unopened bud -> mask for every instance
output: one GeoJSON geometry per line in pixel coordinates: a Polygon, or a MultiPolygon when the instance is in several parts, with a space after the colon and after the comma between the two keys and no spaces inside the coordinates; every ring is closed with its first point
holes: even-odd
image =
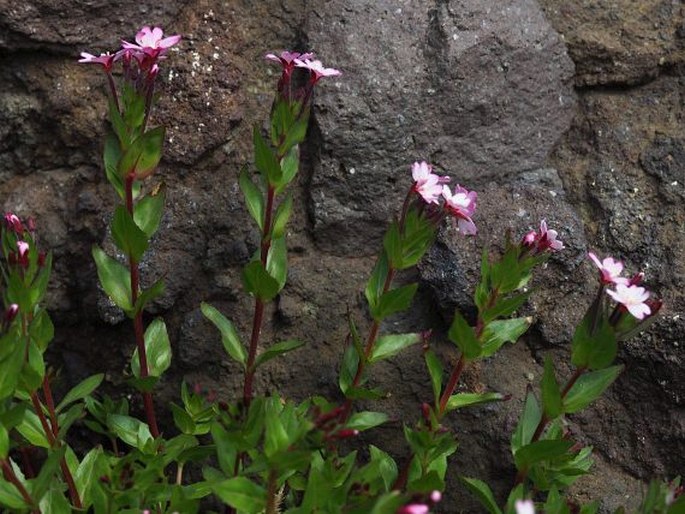
{"type": "Polygon", "coordinates": [[[14,231],[18,235],[23,235],[23,227],[21,222],[19,218],[15,214],[11,213],[6,213],[4,217],[5,223],[8,229],[14,231]]]}
{"type": "Polygon", "coordinates": [[[636,285],[639,285],[643,280],[645,276],[644,272],[638,272],[630,279],[628,283],[628,287],[636,285]]]}
{"type": "Polygon", "coordinates": [[[435,490],[430,493],[429,498],[431,502],[435,504],[436,503],[440,502],[442,498],[442,494],[439,490],[435,490]]]}
{"type": "Polygon", "coordinates": [[[421,405],[422,414],[426,422],[430,424],[431,419],[430,414],[431,409],[429,404],[425,402],[421,405]]]}
{"type": "Polygon", "coordinates": [[[411,505],[406,505],[400,508],[397,512],[397,514],[429,514],[430,510],[428,505],[422,504],[409,504],[411,505]]]}
{"type": "Polygon", "coordinates": [[[5,313],[5,320],[7,324],[11,323],[15,318],[17,315],[19,311],[19,306],[16,304],[11,304],[8,308],[5,313]]]}
{"type": "Polygon", "coordinates": [[[27,220],[27,228],[29,232],[35,232],[36,228],[36,224],[35,220],[31,215],[27,220]]]}
{"type": "Polygon", "coordinates": [[[359,434],[359,430],[353,429],[341,429],[331,436],[337,439],[344,439],[354,437],[358,435],[359,434]]]}

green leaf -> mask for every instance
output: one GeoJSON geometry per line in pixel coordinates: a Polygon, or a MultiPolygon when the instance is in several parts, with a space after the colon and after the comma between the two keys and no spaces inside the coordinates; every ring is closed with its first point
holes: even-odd
{"type": "Polygon", "coordinates": [[[123,205],[118,205],[115,210],[112,222],[112,235],[115,242],[119,248],[135,262],[139,262],[148,246],[148,242],[146,234],[138,227],[131,216],[123,205]]]}
{"type": "Polygon", "coordinates": [[[129,317],[134,318],[138,313],[142,312],[147,304],[163,294],[165,290],[165,284],[163,278],[160,278],[148,288],[144,290],[139,294],[133,309],[128,313],[129,317]]]}
{"type": "Polygon", "coordinates": [[[266,490],[249,479],[245,477],[235,477],[211,485],[212,490],[222,501],[235,509],[239,512],[247,514],[258,514],[264,510],[266,506],[266,490]]]}
{"type": "Polygon", "coordinates": [[[278,239],[285,235],[286,227],[292,211],[293,203],[292,195],[288,194],[285,198],[279,205],[276,210],[274,217],[272,236],[274,239],[278,239]]]}
{"type": "Polygon", "coordinates": [[[105,292],[112,300],[116,305],[125,311],[129,311],[132,307],[131,296],[131,284],[129,271],[121,263],[110,257],[102,250],[98,246],[93,246],[92,250],[92,254],[95,261],[100,282],[105,292]]]}
{"type": "Polygon", "coordinates": [[[539,423],[543,417],[538,403],[532,391],[528,391],[523,412],[511,440],[511,449],[514,454],[522,447],[530,443],[539,423]]]}
{"type": "Polygon", "coordinates": [[[483,310],[482,316],[484,323],[488,323],[496,318],[508,316],[514,313],[517,309],[523,305],[530,295],[530,292],[526,292],[499,299],[492,307],[483,310]]]}
{"type": "Polygon", "coordinates": [[[175,424],[182,433],[187,434],[195,434],[196,425],[192,417],[187,411],[172,403],[171,402],[170,406],[175,424]]]}
{"type": "Polygon", "coordinates": [[[471,492],[476,496],[483,507],[485,507],[490,514],[502,514],[498,506],[493,493],[488,485],[484,482],[478,479],[461,476],[459,478],[469,490],[471,492]]]}
{"type": "Polygon", "coordinates": [[[523,335],[532,323],[532,317],[521,317],[519,318],[500,320],[495,320],[487,323],[483,331],[480,339],[482,342],[482,357],[489,357],[498,351],[506,342],[515,343],[523,335]]]}
{"type": "Polygon", "coordinates": [[[417,209],[412,208],[408,212],[405,219],[404,231],[402,237],[402,265],[400,269],[406,269],[417,264],[424,255],[432,243],[435,236],[436,229],[431,221],[425,216],[421,215],[417,209]]]}
{"type": "Polygon", "coordinates": [[[386,253],[384,252],[380,254],[380,255],[375,265],[370,278],[365,289],[365,295],[371,311],[373,313],[383,292],[384,286],[388,272],[388,262],[386,253]]]}
{"type": "MultiPolygon", "coordinates": [[[[147,375],[154,377],[160,377],[171,366],[171,347],[165,323],[162,319],[157,318],[148,326],[145,332],[144,339],[148,369],[147,375]]],[[[136,378],[141,378],[141,371],[137,347],[134,351],[131,362],[131,366],[133,374],[136,378]]]]}
{"type": "Polygon", "coordinates": [[[104,455],[103,449],[99,446],[89,451],[80,463],[73,476],[76,486],[81,498],[84,508],[88,508],[91,504],[91,492],[93,487],[98,481],[100,476],[96,472],[98,460],[104,455]]]}
{"type": "Polygon", "coordinates": [[[244,367],[246,367],[247,359],[247,355],[244,347],[240,340],[238,333],[234,326],[224,315],[211,305],[203,302],[201,308],[203,315],[214,324],[221,333],[222,343],[228,355],[244,367]]]}
{"type": "Polygon", "coordinates": [[[274,186],[279,185],[283,175],[281,167],[273,151],[268,145],[262,136],[259,128],[255,126],[253,132],[253,138],[255,157],[255,165],[262,175],[267,179],[268,183],[274,186]]]}
{"type": "Polygon", "coordinates": [[[442,390],[443,366],[440,360],[433,351],[429,350],[424,353],[424,357],[429,373],[434,396],[435,405],[438,406],[440,395],[442,390]]]}
{"type": "Polygon", "coordinates": [[[298,146],[293,146],[284,156],[281,160],[280,164],[282,171],[282,176],[275,188],[275,193],[278,194],[282,193],[285,188],[290,184],[297,174],[299,168],[300,152],[298,146]]]}
{"type": "Polygon", "coordinates": [[[43,352],[47,349],[48,345],[54,336],[54,327],[50,318],[46,310],[41,308],[34,317],[29,326],[29,334],[39,350],[43,352]]]}
{"type": "Polygon", "coordinates": [[[107,414],[107,424],[110,430],[125,443],[133,447],[138,449],[145,454],[149,454],[149,442],[153,441],[148,425],[137,419],[129,416],[114,414],[107,414]]]}
{"type": "Polygon", "coordinates": [[[533,464],[544,461],[554,460],[567,455],[574,443],[573,441],[559,439],[555,440],[545,440],[533,442],[518,449],[514,455],[516,465],[519,470],[527,469],[533,464]]]}
{"type": "Polygon", "coordinates": [[[305,111],[297,118],[294,121],[287,129],[283,143],[279,147],[279,152],[282,154],[300,144],[304,139],[306,135],[308,126],[308,111],[305,111]]]}
{"type": "Polygon", "coordinates": [[[20,345],[8,340],[9,338],[0,338],[0,344],[14,346],[14,350],[10,353],[8,357],[0,361],[0,399],[2,399],[13,396],[18,383],[22,371],[24,358],[24,352],[20,350],[20,345]]]}
{"type": "Polygon", "coordinates": [[[383,481],[385,487],[385,491],[390,491],[398,475],[398,470],[397,465],[390,455],[373,445],[369,445],[370,459],[371,464],[378,463],[378,471],[383,481]]]}
{"type": "MultiPolygon", "coordinates": [[[[66,451],[67,447],[62,445],[59,449],[48,451],[48,458],[43,462],[37,477],[33,480],[30,492],[33,499],[42,499],[59,469],[60,462],[66,451]]],[[[43,507],[42,501],[40,506],[43,507]]],[[[43,510],[41,507],[41,513],[43,510]]]]}
{"type": "Polygon", "coordinates": [[[7,429],[4,425],[0,424],[0,459],[5,460],[8,455],[10,447],[9,434],[7,429]]]}
{"type": "Polygon", "coordinates": [[[124,183],[118,173],[118,164],[122,154],[119,141],[115,134],[110,132],[105,139],[104,152],[103,156],[106,178],[114,188],[123,201],[125,198],[125,192],[124,183]]]}
{"type": "Polygon", "coordinates": [[[28,345],[28,359],[25,363],[21,371],[20,379],[20,383],[26,392],[34,391],[41,386],[41,384],[45,375],[45,364],[42,353],[40,351],[32,341],[28,345]]]}
{"type": "Polygon", "coordinates": [[[155,169],[161,159],[162,154],[162,150],[165,134],[165,128],[161,126],[152,129],[139,136],[124,153],[119,162],[118,169],[118,173],[120,177],[125,177],[131,173],[135,173],[136,179],[141,180],[150,175],[155,169]]]}
{"type": "Polygon", "coordinates": [[[454,319],[448,333],[449,340],[456,344],[463,354],[468,359],[474,359],[480,357],[482,349],[479,342],[476,338],[473,329],[463,317],[459,311],[455,311],[454,319]]]}
{"type": "Polygon", "coordinates": [[[403,259],[402,239],[400,233],[399,225],[397,221],[393,221],[386,233],[383,240],[384,248],[391,266],[397,269],[402,269],[403,259]]]}
{"type": "Polygon", "coordinates": [[[22,512],[26,511],[28,507],[23,498],[14,486],[8,482],[4,481],[0,481],[0,505],[8,509],[14,509],[22,512]]]}
{"type": "Polygon", "coordinates": [[[563,406],[561,392],[555,376],[553,363],[551,357],[546,356],[544,366],[544,371],[541,383],[542,402],[545,415],[549,420],[553,420],[563,414],[563,406]]]}
{"type": "Polygon", "coordinates": [[[347,396],[349,390],[359,365],[359,355],[354,345],[349,344],[345,350],[341,366],[339,378],[339,386],[342,392],[347,396]]]}
{"type": "Polygon", "coordinates": [[[243,168],[239,177],[239,184],[244,196],[247,207],[251,215],[258,225],[261,231],[263,230],[264,222],[265,205],[263,194],[259,189],[252,181],[246,168],[243,168]]]}
{"type": "Polygon", "coordinates": [[[279,282],[269,274],[260,261],[252,261],[244,268],[242,276],[245,289],[248,293],[252,294],[259,299],[263,301],[270,301],[277,295],[280,290],[279,282]]]}
{"type": "Polygon", "coordinates": [[[279,237],[281,238],[272,239],[267,258],[266,269],[268,273],[278,284],[278,293],[284,287],[287,279],[287,249],[285,237],[279,237]]]}
{"type": "Polygon", "coordinates": [[[564,411],[567,413],[574,413],[583,409],[602,395],[607,388],[615,381],[623,370],[623,365],[617,365],[611,367],[583,374],[574,384],[564,399],[564,411]]]}
{"type": "MultiPolygon", "coordinates": [[[[606,317],[602,312],[595,312],[592,305],[575,331],[572,343],[572,363],[577,367],[581,368],[600,369],[608,367],[614,360],[617,354],[618,346],[614,331],[606,317]]],[[[601,310],[601,304],[595,310],[601,310]]],[[[593,305],[598,304],[594,301],[593,305]]]]}
{"type": "Polygon", "coordinates": [[[380,321],[395,313],[403,311],[409,308],[418,287],[418,283],[415,283],[389,290],[381,295],[376,306],[372,310],[372,315],[376,321],[380,321]]]}
{"type": "Polygon", "coordinates": [[[493,392],[489,392],[487,393],[458,393],[451,396],[450,397],[446,406],[446,411],[450,411],[462,408],[490,402],[505,400],[507,397],[501,393],[493,392]]]}
{"type": "Polygon", "coordinates": [[[295,339],[291,339],[277,343],[271,346],[257,357],[254,367],[257,368],[261,365],[278,356],[287,353],[303,346],[304,342],[295,339]]]}
{"type": "Polygon", "coordinates": [[[374,346],[371,355],[369,359],[369,363],[374,363],[386,359],[395,355],[406,348],[421,341],[421,335],[418,333],[408,333],[406,334],[400,334],[386,335],[379,337],[374,346]]]}
{"type": "Polygon", "coordinates": [[[104,374],[97,374],[87,378],[78,384],[68,392],[59,404],[57,405],[56,410],[58,413],[68,405],[74,402],[82,399],[91,394],[101,383],[104,377],[104,374]]]}
{"type": "Polygon", "coordinates": [[[387,414],[379,412],[366,411],[362,412],[358,412],[351,415],[346,425],[346,428],[359,430],[360,431],[364,431],[382,424],[388,420],[387,414]]]}
{"type": "Polygon", "coordinates": [[[159,227],[163,215],[163,211],[165,203],[165,191],[163,187],[155,194],[149,194],[137,202],[134,209],[133,219],[136,225],[148,238],[152,237],[159,227]]]}

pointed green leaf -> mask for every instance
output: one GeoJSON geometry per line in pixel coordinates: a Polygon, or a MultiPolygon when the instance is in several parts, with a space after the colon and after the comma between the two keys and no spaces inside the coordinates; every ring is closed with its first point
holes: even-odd
{"type": "Polygon", "coordinates": [[[482,314],[483,322],[488,323],[496,318],[508,316],[514,313],[517,309],[523,305],[530,295],[530,291],[524,293],[516,294],[508,297],[500,298],[495,304],[495,305],[485,309],[482,314]]]}
{"type": "Polygon", "coordinates": [[[407,213],[405,220],[404,231],[402,237],[402,265],[400,269],[406,269],[417,264],[424,255],[433,242],[435,236],[436,230],[433,224],[427,217],[422,215],[417,209],[411,208],[407,213]]]}
{"type": "Polygon", "coordinates": [[[459,311],[455,311],[454,319],[448,333],[449,340],[456,344],[463,354],[468,359],[474,359],[480,357],[482,349],[479,342],[476,338],[473,329],[463,317],[459,311]]]}
{"type": "Polygon", "coordinates": [[[263,231],[265,206],[264,205],[264,198],[262,193],[259,189],[252,181],[246,167],[241,172],[239,178],[239,184],[244,196],[247,207],[252,217],[256,222],[261,230],[263,231]]]}
{"type": "Polygon", "coordinates": [[[480,339],[482,342],[482,357],[488,357],[496,353],[506,342],[515,343],[526,331],[532,323],[532,317],[521,317],[519,318],[500,320],[495,320],[487,323],[483,331],[480,339]]]}
{"type": "Polygon", "coordinates": [[[623,365],[617,365],[611,367],[583,374],[574,384],[564,399],[564,411],[567,413],[574,413],[583,409],[602,395],[607,388],[615,381],[623,370],[623,365]]]}
{"type": "Polygon", "coordinates": [[[376,306],[372,311],[372,315],[376,321],[380,321],[391,315],[405,310],[409,308],[418,287],[416,282],[411,284],[391,289],[381,295],[376,306]]]}
{"type": "Polygon", "coordinates": [[[459,478],[469,490],[472,493],[476,496],[483,507],[485,507],[490,514],[502,514],[498,506],[493,493],[488,485],[484,482],[477,479],[460,476],[459,478]]]}
{"type": "Polygon", "coordinates": [[[259,128],[255,126],[253,133],[253,138],[255,157],[255,165],[260,172],[268,181],[272,186],[277,186],[282,178],[282,169],[273,151],[268,145],[262,136],[259,128]]]}
{"type": "MultiPolygon", "coordinates": [[[[147,375],[153,377],[160,377],[171,366],[171,347],[165,323],[162,319],[156,318],[147,328],[144,335],[144,341],[146,352],[148,371],[147,375]]],[[[136,378],[141,378],[141,373],[138,349],[136,348],[132,356],[131,362],[131,366],[133,374],[136,378]]]]}
{"type": "Polygon", "coordinates": [[[514,454],[522,447],[530,443],[538,425],[542,418],[542,413],[538,403],[532,391],[528,391],[523,412],[511,440],[511,449],[514,454]]]}
{"type": "Polygon", "coordinates": [[[119,176],[124,177],[135,172],[136,179],[141,180],[150,175],[155,169],[161,159],[162,154],[162,150],[165,134],[165,128],[161,126],[152,129],[139,136],[124,153],[119,162],[118,169],[119,176]]]}
{"type": "Polygon", "coordinates": [[[406,334],[400,334],[386,335],[379,337],[374,346],[371,355],[369,359],[369,363],[374,363],[386,359],[395,355],[404,349],[421,341],[421,335],[418,333],[408,333],[406,334]]]}
{"type": "Polygon", "coordinates": [[[139,313],[143,311],[147,304],[163,294],[165,290],[165,284],[163,278],[160,278],[148,288],[140,292],[136,301],[136,303],[133,309],[127,313],[132,319],[139,313]]]}
{"type": "Polygon", "coordinates": [[[163,188],[155,194],[150,194],[139,200],[135,205],[133,218],[137,227],[149,238],[157,231],[162,218],[165,201],[165,191],[163,188]]]}
{"type": "Polygon", "coordinates": [[[272,236],[274,239],[278,239],[285,235],[287,223],[291,214],[293,205],[293,200],[292,195],[288,194],[285,198],[279,205],[275,212],[272,232],[272,236]]]}
{"type": "Polygon", "coordinates": [[[238,333],[233,324],[221,313],[215,308],[209,304],[202,302],[201,307],[203,315],[215,325],[221,334],[223,346],[230,357],[245,367],[247,362],[247,355],[244,347],[240,340],[238,333]]]}
{"type": "Polygon", "coordinates": [[[365,289],[365,295],[371,311],[372,313],[376,308],[383,292],[384,286],[388,272],[388,261],[386,253],[384,252],[380,254],[380,255],[375,265],[370,278],[365,289]]]}
{"type": "Polygon", "coordinates": [[[107,424],[110,430],[125,443],[140,450],[144,453],[148,453],[147,448],[148,443],[153,440],[147,424],[135,418],[128,416],[116,414],[107,414],[107,424]]]}
{"type": "Polygon", "coordinates": [[[68,392],[59,404],[57,405],[56,410],[58,413],[68,405],[74,402],[82,399],[91,394],[101,383],[104,377],[104,374],[97,374],[87,378],[78,384],[68,392]]]}
{"type": "Polygon", "coordinates": [[[10,449],[9,434],[7,429],[4,425],[0,424],[0,459],[5,460],[7,457],[10,449]]]}
{"type": "Polygon", "coordinates": [[[383,242],[385,251],[391,266],[397,269],[402,269],[403,262],[402,239],[400,233],[398,221],[393,221],[385,234],[383,242]]]}
{"type": "Polygon", "coordinates": [[[287,152],[281,160],[280,164],[282,172],[282,176],[278,183],[273,185],[277,186],[275,190],[278,195],[279,194],[284,191],[286,187],[290,184],[297,174],[299,168],[300,152],[298,146],[294,146],[287,151],[287,152]]]}
{"type": "Polygon", "coordinates": [[[287,247],[285,237],[272,239],[267,258],[266,269],[268,273],[278,284],[278,293],[284,287],[287,280],[287,247]]]}
{"type": "Polygon", "coordinates": [[[264,510],[266,505],[266,490],[251,480],[245,477],[235,477],[211,485],[212,490],[222,501],[235,509],[239,512],[246,514],[258,514],[264,510]]]}
{"type": "Polygon", "coordinates": [[[4,481],[0,481],[0,505],[8,509],[14,509],[20,512],[24,512],[29,509],[23,498],[17,490],[11,483],[4,481]]]}
{"type": "Polygon", "coordinates": [[[91,491],[101,475],[96,474],[98,460],[104,455],[103,448],[98,446],[89,451],[80,463],[73,477],[78,492],[79,492],[84,508],[88,508],[92,504],[91,497],[91,491]]]}
{"type": "Polygon", "coordinates": [[[357,371],[359,363],[359,355],[354,345],[349,344],[344,353],[339,376],[339,388],[346,396],[353,381],[353,378],[357,371]]]}
{"type": "Polygon", "coordinates": [[[261,365],[278,356],[287,353],[303,346],[304,342],[295,339],[291,339],[274,344],[258,356],[255,362],[255,368],[257,368],[261,365]]]}
{"type": "Polygon", "coordinates": [[[533,442],[518,449],[514,455],[516,465],[519,470],[527,469],[533,464],[544,461],[554,460],[566,455],[574,444],[573,441],[560,439],[556,440],[545,440],[533,442]]]}
{"type": "Polygon", "coordinates": [[[118,205],[115,210],[111,228],[113,238],[118,247],[127,255],[136,262],[140,261],[148,246],[147,236],[136,224],[126,209],[123,205],[118,205]]]}
{"type": "Polygon", "coordinates": [[[442,382],[444,370],[440,360],[433,351],[429,350],[424,353],[424,358],[430,375],[432,388],[434,396],[434,401],[436,406],[438,405],[440,396],[442,389],[442,382]]]}
{"type": "Polygon", "coordinates": [[[541,383],[542,402],[545,415],[549,420],[555,419],[563,413],[563,408],[561,392],[554,373],[554,368],[552,360],[549,356],[545,356],[544,371],[541,383]]]}
{"type": "Polygon", "coordinates": [[[92,250],[92,254],[95,261],[100,282],[105,292],[117,306],[126,311],[132,309],[131,296],[131,284],[129,271],[121,263],[110,257],[102,250],[98,246],[93,246],[92,250]]]}
{"type": "Polygon", "coordinates": [[[506,399],[506,396],[500,393],[494,392],[490,392],[486,393],[458,393],[451,396],[450,397],[446,406],[446,411],[450,411],[466,407],[497,401],[502,401],[506,399]]]}
{"type": "Polygon", "coordinates": [[[293,123],[288,127],[285,136],[283,143],[279,146],[279,152],[284,153],[289,150],[300,144],[304,139],[306,135],[308,126],[308,110],[305,110],[298,118],[294,119],[293,123]]]}
{"type": "MultiPolygon", "coordinates": [[[[32,482],[30,492],[33,499],[42,499],[59,470],[60,461],[64,455],[67,448],[66,446],[62,446],[59,448],[48,452],[48,458],[43,462],[37,477],[32,482]]],[[[41,508],[43,505],[41,502],[41,508]]],[[[43,511],[42,507],[41,512],[43,511]]]]}
{"type": "Polygon", "coordinates": [[[346,425],[346,428],[362,431],[378,426],[384,423],[388,420],[387,414],[379,412],[367,411],[362,412],[358,412],[351,415],[346,425]]]}
{"type": "Polygon", "coordinates": [[[263,301],[270,301],[280,292],[279,282],[269,274],[260,261],[252,261],[244,268],[242,276],[244,285],[246,292],[252,294],[259,299],[263,301]]]}
{"type": "MultiPolygon", "coordinates": [[[[594,312],[592,305],[575,331],[572,343],[572,363],[577,367],[581,368],[600,369],[605,368],[612,364],[616,356],[618,348],[616,336],[612,327],[603,312],[594,312]]],[[[601,311],[601,302],[596,310],[601,311]]]]}
{"type": "Polygon", "coordinates": [[[47,349],[48,345],[54,336],[54,327],[50,318],[46,310],[41,308],[35,315],[29,326],[29,334],[39,350],[43,352],[47,349]]]}

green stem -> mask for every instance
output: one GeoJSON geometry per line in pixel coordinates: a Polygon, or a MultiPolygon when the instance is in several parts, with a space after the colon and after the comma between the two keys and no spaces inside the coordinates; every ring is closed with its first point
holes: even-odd
{"type": "MultiPolygon", "coordinates": [[[[142,315],[142,310],[139,310],[134,317],[134,332],[136,344],[138,352],[140,375],[141,379],[148,377],[149,373],[144,337],[144,333],[142,315]]],[[[160,433],[158,427],[155,414],[153,401],[151,392],[147,391],[143,391],[142,393],[147,422],[149,426],[151,435],[155,438],[159,437],[160,433]]],[[[132,306],[136,304],[138,298],[139,282],[139,271],[138,264],[131,255],[128,256],[131,287],[131,298],[132,306]]],[[[125,184],[126,202],[126,209],[132,218],[134,214],[133,193],[133,183],[135,179],[135,173],[129,173],[126,178],[125,184]]]]}

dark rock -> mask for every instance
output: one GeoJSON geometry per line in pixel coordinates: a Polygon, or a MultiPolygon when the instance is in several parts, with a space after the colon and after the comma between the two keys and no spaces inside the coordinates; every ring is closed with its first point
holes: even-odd
{"type": "Polygon", "coordinates": [[[305,28],[311,47],[326,59],[328,65],[340,68],[344,74],[323,85],[316,100],[318,158],[313,171],[310,195],[316,240],[321,249],[347,254],[367,251],[368,242],[378,238],[385,221],[406,191],[410,162],[422,159],[431,160],[441,172],[456,177],[458,182],[475,186],[501,176],[542,167],[555,141],[569,127],[575,96],[570,86],[574,68],[561,41],[534,1],[471,0],[454,5],[442,2],[415,4],[383,1],[354,5],[338,0],[314,7],[305,28]]]}

